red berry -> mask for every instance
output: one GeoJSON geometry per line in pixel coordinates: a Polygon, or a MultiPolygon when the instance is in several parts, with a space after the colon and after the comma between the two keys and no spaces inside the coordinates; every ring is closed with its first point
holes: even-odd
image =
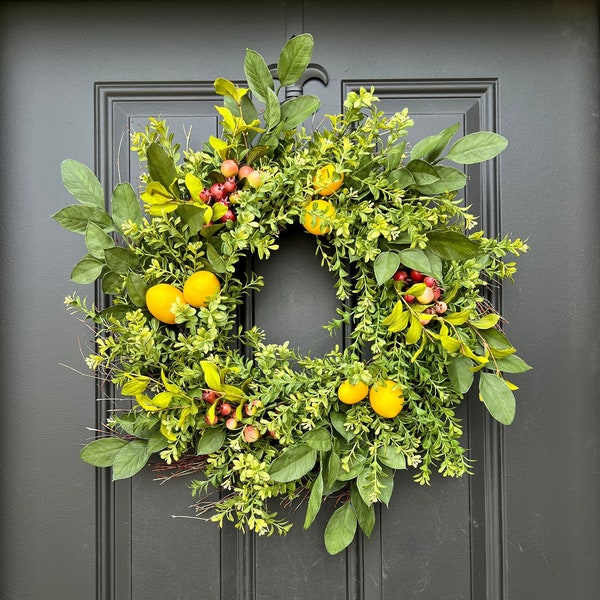
{"type": "Polygon", "coordinates": [[[228,177],[223,184],[224,191],[228,194],[230,194],[236,190],[236,181],[234,177],[228,177]]]}
{"type": "Polygon", "coordinates": [[[415,300],[416,299],[414,295],[412,295],[408,294],[404,296],[405,301],[408,303],[413,303],[415,300]]]}
{"type": "Polygon", "coordinates": [[[416,270],[411,270],[410,274],[413,281],[416,283],[422,282],[425,276],[420,272],[416,270]]]}
{"type": "Polygon", "coordinates": [[[399,270],[393,275],[393,279],[396,281],[406,281],[408,278],[408,273],[404,270],[399,270]]]}
{"type": "Polygon", "coordinates": [[[210,404],[213,404],[216,400],[218,396],[217,392],[214,390],[205,390],[202,392],[202,396],[203,400],[210,404]]]}
{"type": "Polygon", "coordinates": [[[211,201],[212,197],[209,189],[205,188],[200,192],[199,196],[200,200],[204,202],[204,203],[208,203],[211,201]]]}
{"type": "Polygon", "coordinates": [[[226,194],[224,188],[224,184],[219,182],[212,184],[210,191],[211,197],[218,201],[222,199],[226,194]]]}
{"type": "Polygon", "coordinates": [[[436,286],[437,282],[435,278],[431,276],[427,276],[425,277],[424,277],[423,281],[427,287],[432,287],[436,286]]]}
{"type": "Polygon", "coordinates": [[[218,409],[219,414],[225,416],[226,416],[230,415],[233,409],[230,403],[225,402],[223,403],[222,403],[218,409]]]}
{"type": "Polygon", "coordinates": [[[212,416],[206,415],[205,420],[206,423],[211,426],[216,424],[218,421],[218,417],[215,415],[212,416]]]}
{"type": "Polygon", "coordinates": [[[228,221],[235,221],[237,217],[236,216],[234,212],[230,209],[229,208],[226,212],[219,220],[224,223],[228,221]]]}
{"type": "Polygon", "coordinates": [[[434,293],[434,300],[436,300],[436,301],[440,298],[442,294],[442,290],[438,286],[434,286],[436,287],[432,288],[434,293]]]}

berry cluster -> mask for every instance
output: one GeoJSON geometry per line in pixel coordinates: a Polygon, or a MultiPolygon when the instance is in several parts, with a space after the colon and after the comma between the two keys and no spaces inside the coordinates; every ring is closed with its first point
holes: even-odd
{"type": "Polygon", "coordinates": [[[259,440],[260,434],[254,425],[244,424],[240,422],[245,416],[250,417],[254,416],[262,405],[260,401],[254,400],[244,405],[242,414],[241,407],[236,408],[230,403],[224,400],[221,393],[215,390],[209,389],[205,389],[202,393],[202,398],[210,408],[215,404],[215,409],[206,411],[205,422],[211,426],[217,424],[222,418],[226,428],[230,430],[235,430],[242,426],[242,435],[245,441],[249,443],[259,440]]]}
{"type": "Polygon", "coordinates": [[[218,221],[223,223],[236,220],[236,214],[232,205],[235,204],[239,188],[246,184],[256,189],[261,183],[261,173],[247,165],[239,167],[236,161],[232,159],[228,159],[222,162],[220,169],[221,173],[225,179],[214,183],[210,187],[206,187],[201,191],[199,196],[200,200],[206,204],[213,206],[219,204],[225,207],[225,212],[218,217],[218,221]]]}
{"type": "Polygon", "coordinates": [[[443,291],[438,282],[434,277],[424,274],[419,271],[400,268],[393,276],[393,280],[399,283],[403,290],[405,286],[408,288],[415,284],[422,283],[426,285],[425,289],[420,295],[416,296],[409,294],[404,294],[403,297],[406,302],[410,304],[417,302],[424,305],[430,305],[423,311],[427,314],[444,314],[447,310],[447,304],[442,299],[443,291]]]}

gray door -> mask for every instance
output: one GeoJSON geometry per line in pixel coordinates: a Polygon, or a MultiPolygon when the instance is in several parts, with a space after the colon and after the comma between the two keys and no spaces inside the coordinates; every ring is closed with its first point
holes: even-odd
{"type": "MultiPolygon", "coordinates": [[[[591,600],[600,597],[600,452],[598,275],[600,264],[598,237],[598,4],[591,0],[503,2],[431,2],[420,4],[376,0],[366,3],[291,0],[287,2],[3,3],[0,13],[2,156],[0,167],[2,285],[0,289],[2,328],[0,427],[1,536],[0,597],[7,600],[157,600],[165,598],[220,600],[338,599],[517,600],[528,598],[591,600]],[[528,238],[532,251],[521,259],[515,285],[506,285],[499,294],[509,336],[535,371],[520,377],[516,422],[504,429],[490,420],[474,396],[463,408],[466,437],[476,474],[457,480],[435,477],[430,487],[418,487],[409,476],[398,477],[391,506],[381,512],[371,539],[359,538],[347,551],[333,557],[326,554],[321,537],[330,506],[306,533],[299,524],[286,538],[257,538],[173,515],[188,515],[191,498],[183,480],[158,486],[149,470],[113,487],[105,474],[79,461],[78,452],[104,408],[83,361],[91,337],[84,326],[65,313],[62,301],[71,290],[70,271],[83,252],[81,240],[62,231],[49,217],[69,201],[60,181],[60,161],[71,157],[92,166],[106,185],[138,175],[127,153],[127,128],[153,116],[166,116],[175,132],[192,123],[199,140],[216,128],[211,81],[218,75],[241,81],[244,50],[249,46],[274,62],[286,38],[302,31],[313,33],[316,44],[313,60],[326,70],[329,82],[309,81],[304,90],[322,97],[322,113],[339,112],[346,91],[373,84],[386,112],[408,107],[416,121],[415,140],[459,120],[464,134],[481,129],[497,130],[511,141],[498,163],[470,172],[466,197],[488,232],[528,238]]],[[[260,266],[268,284],[255,303],[256,320],[274,342],[290,339],[293,344],[320,354],[332,344],[319,327],[336,310],[330,280],[317,264],[309,238],[290,232],[278,256],[260,266]]]]}

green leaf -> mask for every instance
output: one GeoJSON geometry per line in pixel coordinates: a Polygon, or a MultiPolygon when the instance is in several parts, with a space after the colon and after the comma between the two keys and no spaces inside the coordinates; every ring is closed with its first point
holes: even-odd
{"type": "Polygon", "coordinates": [[[136,306],[142,308],[146,307],[146,302],[145,298],[147,289],[148,287],[144,279],[136,273],[129,272],[125,284],[125,290],[131,301],[136,306]]]}
{"type": "Polygon", "coordinates": [[[202,229],[204,225],[205,208],[189,204],[180,205],[176,210],[177,214],[181,217],[182,221],[187,227],[187,232],[190,237],[197,235],[202,229]]]}
{"type": "Polygon", "coordinates": [[[451,230],[433,230],[428,235],[427,249],[443,260],[455,261],[461,261],[468,260],[475,257],[479,252],[480,246],[479,242],[470,238],[459,232],[451,230]]]}
{"type": "Polygon", "coordinates": [[[296,82],[304,73],[310,62],[313,50],[314,42],[312,35],[305,33],[290,38],[286,43],[280,55],[277,66],[277,76],[282,86],[287,86],[296,82]]]}
{"type": "Polygon", "coordinates": [[[147,153],[147,159],[149,175],[152,180],[161,183],[165,188],[179,197],[179,191],[177,187],[172,185],[177,178],[177,169],[173,160],[167,153],[163,147],[155,142],[148,146],[147,153]]]}
{"type": "Polygon", "coordinates": [[[311,492],[309,497],[304,525],[304,529],[308,529],[314,521],[322,505],[323,491],[324,488],[322,471],[320,471],[317,477],[314,481],[311,488],[311,492]]]}
{"type": "Polygon", "coordinates": [[[504,379],[493,373],[484,372],[480,373],[479,392],[480,398],[484,403],[491,416],[503,425],[510,425],[514,419],[516,408],[516,403],[514,395],[504,379]]]}
{"type": "Polygon", "coordinates": [[[492,159],[505,149],[508,143],[507,139],[500,135],[493,132],[485,131],[469,134],[458,140],[454,144],[444,158],[460,164],[473,164],[492,159]]]}
{"type": "Polygon", "coordinates": [[[389,445],[380,447],[377,451],[377,459],[383,464],[393,469],[406,469],[406,458],[403,452],[397,446],[389,445]]]}
{"type": "Polygon", "coordinates": [[[211,427],[205,429],[199,439],[196,449],[197,455],[207,455],[217,451],[222,447],[225,442],[226,436],[226,431],[220,427],[211,427]]]}
{"type": "Polygon", "coordinates": [[[106,264],[90,255],[87,255],[76,264],[71,273],[71,280],[80,284],[88,284],[92,283],[100,276],[105,265],[106,264]]]}
{"type": "Polygon", "coordinates": [[[377,284],[380,286],[391,279],[398,269],[400,265],[400,257],[398,253],[389,251],[383,251],[374,260],[373,268],[377,284]]]}
{"type": "Polygon", "coordinates": [[[401,162],[405,152],[406,145],[406,141],[402,139],[402,141],[388,150],[387,155],[387,167],[388,171],[392,171],[396,169],[401,162]]]}
{"type": "Polygon", "coordinates": [[[367,537],[370,537],[374,527],[376,519],[374,506],[372,503],[366,504],[360,494],[356,485],[352,485],[351,492],[351,497],[350,501],[354,509],[357,519],[359,525],[367,537]]]}
{"type": "Polygon", "coordinates": [[[514,348],[510,342],[502,332],[495,328],[491,329],[482,330],[479,332],[483,337],[488,344],[493,348],[497,350],[506,350],[514,348]]]}
{"type": "Polygon", "coordinates": [[[266,91],[264,119],[266,124],[270,129],[274,127],[281,121],[281,108],[279,100],[274,91],[269,88],[266,91]]]}
{"type": "Polygon", "coordinates": [[[380,481],[384,486],[383,490],[381,492],[379,500],[387,506],[388,506],[392,496],[394,487],[394,472],[389,466],[384,466],[382,475],[380,481]]]}
{"type": "Polygon", "coordinates": [[[227,272],[227,266],[221,255],[209,241],[206,245],[207,260],[215,272],[222,274],[227,272]]]}
{"type": "Polygon", "coordinates": [[[104,209],[104,192],[98,179],[94,173],[85,165],[75,160],[68,159],[61,162],[61,174],[63,183],[68,192],[83,205],[94,207],[100,209],[104,209]]]}
{"type": "Polygon", "coordinates": [[[95,258],[103,261],[104,257],[104,249],[115,247],[115,243],[112,237],[106,233],[103,229],[94,223],[88,223],[85,235],[85,243],[88,250],[89,254],[95,258]]]}
{"type": "Polygon", "coordinates": [[[426,137],[415,144],[410,155],[412,159],[424,158],[425,161],[430,162],[434,161],[441,153],[460,127],[460,123],[457,123],[441,131],[439,134],[426,137]]]}
{"type": "Polygon", "coordinates": [[[285,483],[297,480],[301,478],[312,470],[315,465],[317,457],[317,451],[312,448],[307,444],[299,444],[296,446],[291,446],[284,450],[282,454],[271,463],[269,470],[269,474],[273,481],[285,483]]]}
{"type": "Polygon", "coordinates": [[[248,85],[253,95],[259,100],[264,103],[267,96],[267,89],[274,89],[273,79],[267,64],[263,57],[257,52],[247,48],[244,63],[244,70],[248,85]]]}
{"type": "Polygon", "coordinates": [[[325,546],[328,553],[334,555],[342,551],[352,543],[356,532],[358,521],[353,507],[350,503],[346,503],[335,511],[329,520],[325,529],[324,536],[325,546]]]}
{"type": "Polygon", "coordinates": [[[151,433],[147,440],[147,450],[149,454],[159,452],[164,449],[169,445],[169,440],[163,436],[161,432],[158,430],[151,433]]]}
{"type": "Polygon", "coordinates": [[[128,442],[122,439],[112,437],[108,437],[95,440],[87,444],[80,452],[80,456],[83,461],[91,465],[98,467],[108,467],[113,465],[116,455],[128,442]]]}
{"type": "Polygon", "coordinates": [[[496,359],[495,364],[499,370],[504,372],[511,373],[520,373],[528,371],[533,368],[529,365],[522,359],[516,355],[513,354],[505,357],[496,359]]]}
{"type": "Polygon", "coordinates": [[[440,178],[435,168],[427,162],[418,159],[416,160],[412,160],[406,165],[406,169],[411,173],[415,181],[416,187],[432,184],[440,180],[440,178]]]}
{"type": "Polygon", "coordinates": [[[107,248],[104,252],[106,263],[110,270],[116,273],[126,274],[131,269],[136,267],[138,263],[137,255],[130,249],[121,247],[107,248]]]}
{"type": "Polygon", "coordinates": [[[281,126],[283,130],[291,130],[301,124],[319,109],[320,101],[318,97],[311,95],[303,95],[286,101],[281,106],[281,126]]]}
{"type": "Polygon", "coordinates": [[[330,451],[323,462],[324,468],[324,485],[326,490],[330,490],[338,478],[341,467],[341,460],[338,454],[334,450],[330,451]]]}
{"type": "Polygon", "coordinates": [[[130,442],[117,452],[113,465],[113,481],[128,478],[132,476],[144,468],[150,457],[146,440],[135,440],[130,442]]]}
{"type": "Polygon", "coordinates": [[[315,450],[324,451],[329,451],[332,446],[331,434],[325,427],[320,427],[307,432],[303,437],[303,441],[315,450]]]}
{"type": "Polygon", "coordinates": [[[111,219],[107,212],[103,209],[90,206],[78,205],[70,205],[60,210],[51,217],[64,228],[69,231],[77,233],[85,234],[87,227],[90,222],[96,224],[106,231],[111,231],[113,228],[111,219]]]}
{"type": "Polygon", "coordinates": [[[403,167],[393,171],[389,174],[388,178],[391,183],[395,183],[399,189],[407,189],[411,187],[415,184],[415,179],[411,172],[405,167],[403,167]]]}
{"type": "Polygon", "coordinates": [[[445,192],[454,191],[464,188],[467,182],[467,176],[461,171],[452,167],[437,165],[435,168],[439,178],[439,181],[426,185],[418,185],[417,188],[422,194],[432,196],[445,193],[445,192]]]}
{"type": "Polygon", "coordinates": [[[330,417],[332,424],[334,428],[346,441],[350,441],[355,435],[345,427],[346,419],[345,413],[337,412],[331,412],[330,417]]]}
{"type": "Polygon", "coordinates": [[[105,270],[102,274],[102,278],[101,282],[102,286],[102,292],[105,294],[116,294],[122,291],[123,283],[123,279],[122,275],[109,270],[105,270]]]}
{"type": "Polygon", "coordinates": [[[411,314],[410,321],[410,326],[406,334],[405,340],[407,345],[411,345],[416,343],[421,338],[423,327],[419,320],[418,316],[411,314]]]}
{"type": "Polygon", "coordinates": [[[130,221],[138,225],[142,224],[142,210],[136,193],[130,183],[120,183],[115,188],[112,195],[111,202],[112,217],[114,224],[117,229],[121,230],[124,223],[130,221]]]}
{"type": "Polygon", "coordinates": [[[498,314],[494,313],[490,313],[483,316],[477,319],[468,322],[474,327],[481,330],[493,328],[498,322],[500,318],[498,314]]]}
{"type": "Polygon", "coordinates": [[[451,353],[457,352],[460,348],[462,343],[460,340],[448,335],[440,335],[439,339],[441,344],[444,349],[451,353]]]}
{"type": "Polygon", "coordinates": [[[466,323],[469,319],[471,315],[471,311],[460,311],[456,312],[452,312],[444,314],[444,320],[451,324],[460,325],[466,323]]]}
{"type": "Polygon", "coordinates": [[[208,361],[200,361],[200,365],[202,369],[207,385],[209,388],[217,391],[221,391],[222,385],[219,370],[215,364],[208,361]]]}
{"type": "Polygon", "coordinates": [[[404,303],[400,300],[395,303],[395,304],[391,312],[387,317],[383,319],[381,323],[383,326],[387,326],[391,331],[393,327],[395,331],[401,331],[403,328],[395,329],[397,325],[405,320],[405,314],[409,314],[404,310],[404,303]]]}
{"type": "Polygon", "coordinates": [[[432,276],[441,282],[443,278],[441,258],[429,251],[416,248],[407,248],[399,252],[401,263],[410,269],[414,269],[428,275],[432,276]]]}

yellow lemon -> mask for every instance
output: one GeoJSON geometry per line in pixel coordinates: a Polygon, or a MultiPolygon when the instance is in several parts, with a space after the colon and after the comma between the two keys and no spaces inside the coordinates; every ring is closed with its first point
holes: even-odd
{"type": "Polygon", "coordinates": [[[344,180],[344,175],[340,173],[336,173],[335,168],[333,164],[328,164],[318,169],[313,179],[313,186],[317,194],[324,196],[329,196],[336,192],[341,186],[344,180]]]}
{"type": "Polygon", "coordinates": [[[360,401],[366,397],[369,391],[369,387],[363,382],[359,382],[353,385],[349,380],[345,380],[338,388],[337,394],[340,401],[346,404],[354,404],[360,401]]]}
{"type": "Polygon", "coordinates": [[[331,226],[324,223],[322,217],[317,214],[318,213],[324,214],[331,219],[335,216],[335,208],[329,201],[323,200],[315,200],[310,202],[305,208],[302,218],[302,224],[306,230],[315,235],[321,235],[329,233],[331,230],[331,226]]]}
{"type": "Polygon", "coordinates": [[[162,283],[149,287],[146,293],[146,305],[151,314],[157,319],[167,324],[175,324],[175,315],[170,309],[179,297],[180,302],[185,302],[184,295],[179,289],[174,286],[169,284],[162,283]]]}
{"type": "Polygon", "coordinates": [[[203,270],[194,273],[185,281],[183,289],[183,295],[187,303],[194,307],[198,308],[207,305],[210,298],[220,291],[220,283],[215,274],[209,271],[203,270]]]}
{"type": "Polygon", "coordinates": [[[376,413],[381,416],[387,418],[392,418],[398,415],[402,410],[404,402],[403,391],[393,380],[384,380],[374,384],[369,393],[369,399],[371,406],[376,413]]]}

